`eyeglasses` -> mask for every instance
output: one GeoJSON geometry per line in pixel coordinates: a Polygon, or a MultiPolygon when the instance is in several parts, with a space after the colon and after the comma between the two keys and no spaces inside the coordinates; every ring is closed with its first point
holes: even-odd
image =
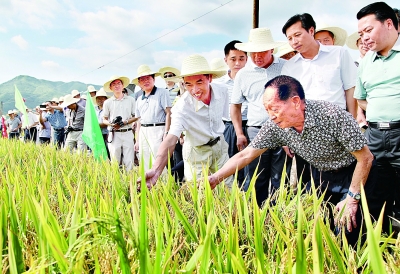
{"type": "Polygon", "coordinates": [[[172,73],[170,74],[164,74],[164,78],[166,78],[175,77],[176,75],[172,73]]]}

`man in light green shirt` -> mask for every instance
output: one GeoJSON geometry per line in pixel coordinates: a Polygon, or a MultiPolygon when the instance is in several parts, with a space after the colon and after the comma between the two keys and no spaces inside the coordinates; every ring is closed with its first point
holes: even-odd
{"type": "MultiPolygon", "coordinates": [[[[386,231],[389,221],[388,216],[394,211],[396,216],[400,211],[400,43],[398,31],[398,21],[392,8],[383,2],[377,2],[366,6],[357,13],[358,25],[358,31],[363,42],[370,50],[360,62],[357,81],[354,96],[358,101],[360,107],[366,110],[366,117],[369,124],[366,134],[369,148],[376,158],[376,167],[370,170],[377,173],[379,185],[374,186],[373,195],[376,200],[386,201],[384,227],[386,231]],[[397,204],[393,209],[393,200],[397,204]]],[[[369,207],[377,206],[373,199],[369,199],[369,207]]]]}

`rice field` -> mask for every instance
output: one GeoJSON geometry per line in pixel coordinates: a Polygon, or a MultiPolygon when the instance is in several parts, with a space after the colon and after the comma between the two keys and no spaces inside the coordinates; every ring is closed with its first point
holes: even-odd
{"type": "MultiPolygon", "coordinates": [[[[373,273],[400,273],[400,242],[397,236],[381,235],[379,219],[375,224],[366,217],[367,242],[351,249],[341,235],[335,236],[330,229],[326,217],[327,207],[314,192],[307,194],[284,187],[277,193],[275,206],[271,206],[268,201],[262,209],[258,208],[253,190],[245,193],[234,187],[231,192],[220,186],[212,192],[206,181],[198,180],[197,184],[190,183],[180,186],[170,177],[165,177],[149,192],[144,186],[141,193],[137,191],[136,179],[144,173],[137,170],[127,174],[120,171],[118,165],[111,165],[107,162],[96,162],[89,156],[56,151],[53,147],[39,147],[35,145],[0,139],[1,172],[0,177],[0,242],[2,249],[0,273],[373,273]]],[[[363,196],[364,211],[368,210],[363,196]]]]}

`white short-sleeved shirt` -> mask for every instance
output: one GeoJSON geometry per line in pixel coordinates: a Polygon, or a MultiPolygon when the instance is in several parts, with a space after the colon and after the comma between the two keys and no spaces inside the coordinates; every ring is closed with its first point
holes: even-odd
{"type": "Polygon", "coordinates": [[[296,78],[301,84],[305,92],[305,98],[313,100],[324,100],[339,105],[341,108],[346,109],[346,102],[345,91],[355,86],[357,74],[357,67],[347,50],[340,46],[327,46],[320,44],[319,51],[317,55],[312,59],[305,59],[298,53],[285,64],[282,70],[282,75],[287,75],[296,78]]]}
{"type": "Polygon", "coordinates": [[[215,138],[222,135],[225,127],[222,120],[223,116],[228,116],[229,112],[229,106],[227,88],[217,84],[211,83],[212,90],[211,93],[211,100],[209,105],[204,104],[203,102],[193,98],[189,92],[185,92],[172,108],[171,123],[169,133],[179,137],[182,132],[186,130],[186,137],[192,146],[198,146],[203,145],[215,138]]]}
{"type": "MultiPolygon", "coordinates": [[[[106,100],[103,105],[103,117],[107,117],[109,122],[113,121],[117,116],[121,116],[123,121],[135,116],[135,103],[136,103],[134,98],[130,96],[125,95],[119,100],[114,96],[113,96],[106,100]]],[[[125,125],[120,129],[127,129],[131,127],[131,125],[125,125]]]]}
{"type": "Polygon", "coordinates": [[[243,67],[236,75],[230,103],[233,104],[241,104],[248,102],[247,123],[248,126],[261,126],[269,117],[267,112],[264,107],[262,100],[265,88],[264,89],[266,83],[277,76],[281,75],[282,68],[286,62],[285,60],[274,56],[273,63],[267,68],[260,68],[256,66],[243,67]]]}
{"type": "MultiPolygon", "coordinates": [[[[234,85],[234,79],[230,78],[229,73],[222,77],[212,81],[215,82],[213,83],[220,84],[226,86],[228,90],[228,94],[229,102],[231,102],[232,93],[234,85]]],[[[247,120],[247,116],[248,106],[247,101],[246,101],[242,103],[241,112],[242,116],[242,120],[245,121],[247,120]]],[[[232,121],[230,115],[227,117],[223,117],[223,120],[226,121],[232,121]]]]}
{"type": "Polygon", "coordinates": [[[139,92],[136,103],[136,109],[135,113],[136,117],[140,117],[140,123],[143,124],[157,123],[161,123],[166,121],[166,114],[165,109],[172,106],[169,95],[169,91],[165,89],[161,88],[154,87],[149,96],[147,98],[144,94],[143,89],[139,92]]]}

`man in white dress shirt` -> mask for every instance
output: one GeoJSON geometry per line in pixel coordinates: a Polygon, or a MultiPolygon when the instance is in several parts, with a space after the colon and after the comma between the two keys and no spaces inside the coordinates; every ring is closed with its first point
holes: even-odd
{"type": "MultiPolygon", "coordinates": [[[[228,99],[227,88],[220,85],[214,85],[211,83],[213,79],[221,77],[226,74],[226,71],[215,71],[211,70],[206,59],[202,56],[195,54],[187,57],[183,60],[181,72],[181,76],[188,92],[185,92],[177,102],[172,109],[172,114],[171,125],[168,134],[161,144],[155,161],[151,169],[146,172],[146,179],[147,187],[151,188],[157,181],[167,163],[168,158],[173,152],[177,141],[182,132],[185,131],[185,141],[183,149],[183,156],[185,164],[185,168],[184,172],[187,181],[202,177],[203,166],[207,168],[212,172],[221,167],[228,161],[229,157],[227,152],[228,146],[223,136],[224,125],[221,117],[227,117],[229,109],[229,103],[228,99]]],[[[225,183],[229,188],[232,185],[233,177],[225,178],[225,183]]]]}

